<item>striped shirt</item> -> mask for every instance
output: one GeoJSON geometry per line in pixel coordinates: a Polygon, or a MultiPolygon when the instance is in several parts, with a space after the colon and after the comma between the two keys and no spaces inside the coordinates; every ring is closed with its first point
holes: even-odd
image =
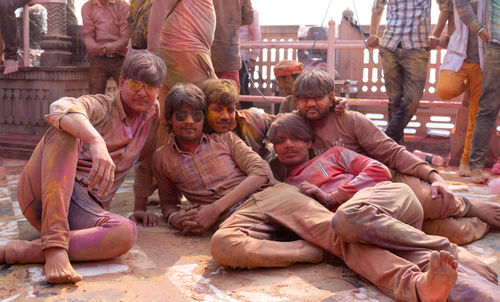
{"type": "MultiPolygon", "coordinates": [[[[387,3],[388,5],[386,17],[387,21],[387,25],[382,38],[380,45],[394,51],[400,42],[403,48],[408,49],[422,48],[429,47],[428,39],[430,34],[431,18],[431,0],[375,0],[372,9],[372,13],[381,15],[387,3]]],[[[448,0],[436,0],[441,11],[446,11],[450,9],[448,0]]]]}
{"type": "Polygon", "coordinates": [[[324,191],[331,194],[331,199],[341,203],[345,202],[361,189],[372,186],[379,182],[391,180],[391,174],[387,167],[375,160],[342,147],[335,146],[323,154],[312,159],[291,171],[285,182],[298,187],[302,182],[306,181],[317,186],[324,191]]]}

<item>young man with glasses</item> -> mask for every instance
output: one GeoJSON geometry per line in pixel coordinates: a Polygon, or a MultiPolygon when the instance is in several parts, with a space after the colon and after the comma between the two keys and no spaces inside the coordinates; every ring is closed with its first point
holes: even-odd
{"type": "Polygon", "coordinates": [[[334,146],[342,146],[358,153],[366,155],[381,162],[391,169],[392,182],[402,182],[409,185],[423,206],[425,219],[423,229],[427,233],[443,236],[458,244],[464,244],[479,239],[489,230],[489,226],[500,227],[500,206],[492,202],[471,200],[461,197],[455,197],[439,174],[426,162],[421,160],[391,139],[364,115],[354,111],[346,111],[341,115],[334,114],[334,82],[332,77],[324,71],[313,70],[302,73],[297,79],[294,89],[294,94],[298,102],[298,111],[311,125],[315,136],[312,145],[312,151],[315,156],[322,154],[334,146]]]}
{"type": "Polygon", "coordinates": [[[0,263],[45,263],[45,273],[49,283],[73,283],[82,280],[81,276],[72,268],[70,261],[82,261],[103,260],[119,256],[127,252],[134,244],[137,233],[135,223],[121,216],[108,212],[111,200],[141,152],[155,146],[159,115],[159,106],[156,99],[166,71],[165,65],[160,58],[147,51],[134,51],[127,56],[122,68],[118,91],[114,94],[102,95],[86,95],[78,98],[64,97],[51,104],[49,113],[46,118],[51,126],[34,151],[21,176],[18,186],[18,201],[25,217],[41,234],[41,239],[30,241],[15,240],[0,246],[0,263]]]}

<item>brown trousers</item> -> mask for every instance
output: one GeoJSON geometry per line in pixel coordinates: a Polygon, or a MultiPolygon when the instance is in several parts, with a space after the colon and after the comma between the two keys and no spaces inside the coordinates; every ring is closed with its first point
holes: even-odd
{"type": "MultiPolygon", "coordinates": [[[[418,229],[423,223],[423,209],[411,190],[404,184],[384,182],[360,191],[350,200],[341,206],[335,214],[329,211],[314,200],[298,192],[296,187],[281,183],[255,194],[237,209],[220,227],[211,240],[211,254],[220,265],[236,268],[283,267],[298,262],[320,262],[323,249],[343,259],[348,267],[371,282],[388,295],[402,301],[417,301],[416,282],[422,273],[428,269],[428,261],[431,250],[445,250],[456,256],[456,246],[443,237],[428,235],[418,229]],[[273,240],[284,228],[303,238],[298,240],[286,242],[273,240]]],[[[462,285],[459,272],[457,284],[462,285]]]]}

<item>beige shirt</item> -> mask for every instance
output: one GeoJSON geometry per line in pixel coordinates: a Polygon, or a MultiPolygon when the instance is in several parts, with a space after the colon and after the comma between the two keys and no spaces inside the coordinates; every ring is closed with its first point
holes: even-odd
{"type": "MultiPolygon", "coordinates": [[[[159,106],[158,102],[152,107],[138,116],[135,127],[128,128],[125,123],[126,116],[120,98],[119,92],[114,94],[100,95],[88,95],[77,98],[64,97],[50,104],[50,113],[45,117],[54,128],[61,129],[59,123],[62,117],[71,113],[81,114],[88,118],[91,123],[103,138],[105,142],[110,155],[116,167],[114,183],[111,190],[106,196],[99,198],[104,208],[108,209],[112,198],[125,178],[126,174],[137,160],[141,152],[152,152],[155,146],[159,115],[159,106]]],[[[87,186],[89,174],[92,166],[92,159],[88,145],[82,142],[76,172],[76,180],[87,186]]],[[[98,192],[94,189],[93,193],[98,192]]]]}

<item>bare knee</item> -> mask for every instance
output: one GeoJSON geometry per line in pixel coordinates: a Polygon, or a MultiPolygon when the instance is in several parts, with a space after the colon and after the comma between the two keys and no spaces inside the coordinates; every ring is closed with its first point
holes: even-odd
{"type": "Polygon", "coordinates": [[[212,237],[210,243],[210,249],[212,256],[217,263],[222,266],[227,266],[233,268],[250,268],[245,264],[248,257],[248,252],[245,248],[245,245],[240,234],[237,234],[238,230],[226,229],[219,229],[212,237]]]}
{"type": "Polygon", "coordinates": [[[134,222],[124,218],[122,218],[119,224],[113,226],[113,238],[109,242],[109,248],[111,253],[110,257],[117,257],[122,255],[128,252],[132,248],[135,243],[137,236],[137,228],[134,222]]]}

